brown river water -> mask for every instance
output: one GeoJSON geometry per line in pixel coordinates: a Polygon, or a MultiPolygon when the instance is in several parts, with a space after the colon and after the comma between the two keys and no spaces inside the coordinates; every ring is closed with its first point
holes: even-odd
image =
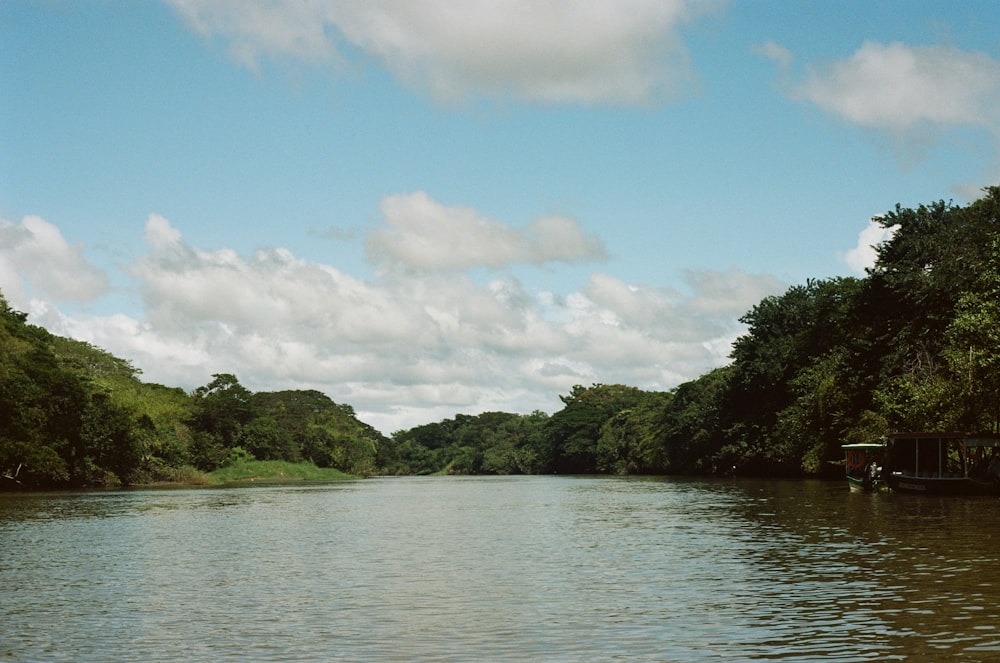
{"type": "Polygon", "coordinates": [[[0,494],[0,662],[5,661],[821,661],[1000,661],[1000,501],[994,498],[950,498],[850,493],[843,482],[555,477],[439,478],[372,479],[346,483],[30,495],[0,494]]]}

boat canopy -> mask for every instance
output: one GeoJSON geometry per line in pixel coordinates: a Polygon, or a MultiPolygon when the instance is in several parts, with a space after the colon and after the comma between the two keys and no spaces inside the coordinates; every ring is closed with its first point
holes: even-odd
{"type": "Polygon", "coordinates": [[[907,439],[922,440],[926,439],[937,440],[962,440],[967,447],[1000,447],[1000,435],[989,433],[945,432],[893,432],[886,437],[891,440],[907,439]]]}
{"type": "Polygon", "coordinates": [[[1000,437],[975,437],[973,438],[969,438],[965,440],[965,445],[968,447],[988,447],[995,448],[1000,447],[1000,437]]]}

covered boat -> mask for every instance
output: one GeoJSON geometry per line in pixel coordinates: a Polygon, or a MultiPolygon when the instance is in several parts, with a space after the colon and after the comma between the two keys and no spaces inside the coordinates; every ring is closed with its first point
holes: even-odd
{"type": "Polygon", "coordinates": [[[934,495],[1000,494],[1000,436],[992,434],[979,434],[960,432],[935,433],[927,432],[890,433],[885,446],[880,477],[893,491],[934,495]]]}

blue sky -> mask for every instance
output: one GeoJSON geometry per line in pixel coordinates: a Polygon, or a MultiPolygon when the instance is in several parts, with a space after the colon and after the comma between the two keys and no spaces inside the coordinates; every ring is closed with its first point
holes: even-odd
{"type": "Polygon", "coordinates": [[[553,412],[574,384],[621,382],[649,389],[668,389],[725,362],[743,314],[762,298],[809,279],[863,274],[866,247],[881,238],[868,219],[887,210],[944,199],[966,204],[1000,179],[1000,8],[995,2],[699,2],[640,0],[601,3],[236,0],[8,2],[0,3],[0,292],[36,324],[98,345],[133,361],[147,380],[191,389],[226,371],[254,390],[315,388],[355,407],[362,419],[387,432],[455,415],[492,410],[553,412]]]}

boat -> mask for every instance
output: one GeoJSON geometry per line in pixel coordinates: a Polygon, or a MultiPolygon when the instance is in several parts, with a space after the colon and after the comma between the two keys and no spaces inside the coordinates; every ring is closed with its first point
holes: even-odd
{"type": "Polygon", "coordinates": [[[877,480],[886,484],[893,492],[933,495],[967,495],[1000,494],[1000,435],[984,433],[950,432],[903,432],[888,434],[882,457],[882,467],[877,480]]]}
{"type": "Polygon", "coordinates": [[[845,452],[845,459],[846,477],[851,491],[867,491],[878,490],[885,487],[881,477],[883,458],[886,447],[885,441],[878,443],[858,443],[841,445],[845,452]]]}

